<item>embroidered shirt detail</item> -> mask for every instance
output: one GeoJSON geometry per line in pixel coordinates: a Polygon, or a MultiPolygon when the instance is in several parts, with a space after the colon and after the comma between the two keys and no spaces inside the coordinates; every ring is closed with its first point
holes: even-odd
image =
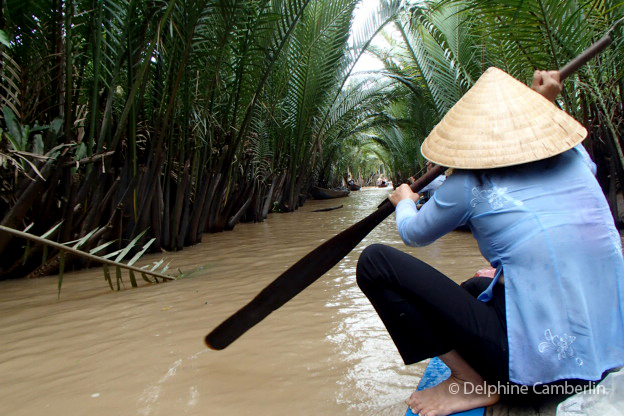
{"type": "Polygon", "coordinates": [[[614,251],[617,255],[621,256],[623,255],[622,248],[621,238],[619,233],[616,229],[612,229],[609,234],[610,239],[611,238],[614,249],[614,251]]]}
{"type": "Polygon", "coordinates": [[[557,354],[558,360],[574,358],[577,365],[582,366],[583,364],[583,360],[576,356],[576,352],[573,348],[572,345],[577,338],[573,336],[568,336],[565,332],[562,336],[556,335],[553,336],[550,329],[547,329],[544,333],[546,341],[539,344],[538,348],[541,353],[545,353],[548,350],[554,350],[557,354]]]}
{"type": "Polygon", "coordinates": [[[500,188],[496,186],[492,187],[494,188],[480,190],[479,187],[473,187],[472,192],[474,197],[471,201],[471,206],[474,207],[479,203],[486,202],[490,205],[493,210],[498,210],[508,203],[512,203],[517,206],[522,206],[524,202],[511,198],[507,193],[507,187],[500,188]]]}

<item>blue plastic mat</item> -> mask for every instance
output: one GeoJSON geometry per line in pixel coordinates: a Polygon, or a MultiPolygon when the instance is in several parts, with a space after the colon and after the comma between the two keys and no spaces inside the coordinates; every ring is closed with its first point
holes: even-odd
{"type": "MultiPolygon", "coordinates": [[[[451,372],[441,359],[434,357],[430,362],[426,369],[422,379],[419,384],[418,391],[419,391],[433,387],[439,384],[450,377],[451,372]]],[[[484,416],[485,412],[485,408],[479,408],[452,414],[459,416],[484,416]]],[[[408,407],[406,414],[406,416],[416,416],[408,407]]]]}

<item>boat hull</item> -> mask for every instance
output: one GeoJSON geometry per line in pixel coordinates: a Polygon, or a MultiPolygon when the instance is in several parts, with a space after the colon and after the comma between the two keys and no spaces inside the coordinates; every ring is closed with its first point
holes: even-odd
{"type": "Polygon", "coordinates": [[[316,199],[329,199],[345,197],[349,195],[350,191],[348,190],[335,190],[317,187],[312,187],[310,191],[311,195],[316,199]]]}

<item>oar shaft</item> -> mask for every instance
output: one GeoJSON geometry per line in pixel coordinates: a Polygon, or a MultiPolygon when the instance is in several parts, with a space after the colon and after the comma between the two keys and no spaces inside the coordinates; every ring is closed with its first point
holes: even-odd
{"type": "Polygon", "coordinates": [[[559,70],[561,79],[562,81],[577,70],[591,59],[600,53],[614,41],[612,35],[618,26],[624,23],[624,18],[621,18],[615,22],[606,35],[593,44],[582,53],[559,70]]]}
{"type": "Polygon", "coordinates": [[[601,52],[608,46],[613,42],[613,40],[609,33],[593,44],[582,53],[559,70],[561,80],[563,80],[576,71],[587,62],[601,52]]]}

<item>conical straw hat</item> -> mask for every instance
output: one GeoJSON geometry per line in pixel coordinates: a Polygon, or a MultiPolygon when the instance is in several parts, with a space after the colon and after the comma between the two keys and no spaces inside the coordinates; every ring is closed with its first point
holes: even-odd
{"type": "Polygon", "coordinates": [[[562,153],[580,143],[587,136],[587,131],[582,125],[543,96],[498,68],[490,67],[478,80],[475,84],[448,112],[422,144],[421,152],[429,160],[441,166],[464,169],[480,169],[510,166],[544,159],[562,153]]]}

